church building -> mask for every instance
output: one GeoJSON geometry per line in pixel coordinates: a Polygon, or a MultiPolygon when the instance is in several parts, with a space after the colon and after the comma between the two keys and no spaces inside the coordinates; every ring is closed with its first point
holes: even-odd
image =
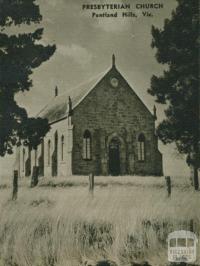
{"type": "Polygon", "coordinates": [[[112,65],[109,71],[98,79],[94,79],[70,91],[65,94],[59,95],[57,86],[55,90],[55,96],[41,111],[38,116],[48,119],[51,129],[36,150],[29,151],[27,147],[21,147],[18,154],[20,163],[20,176],[29,176],[32,174],[33,166],[38,166],[40,176],[54,176],[87,175],[91,173],[97,175],[162,175],[162,156],[158,149],[158,140],[155,131],[156,109],[152,114],[141,100],[118,70],[115,63],[115,57],[113,54],[112,61],[112,65]]]}

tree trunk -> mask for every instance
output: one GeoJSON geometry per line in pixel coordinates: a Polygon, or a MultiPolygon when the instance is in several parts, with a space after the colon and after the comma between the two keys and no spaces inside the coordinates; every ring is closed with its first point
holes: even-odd
{"type": "Polygon", "coordinates": [[[195,190],[198,190],[199,188],[198,172],[198,167],[196,166],[197,165],[193,166],[193,182],[195,190]]]}
{"type": "Polygon", "coordinates": [[[16,170],[14,170],[13,183],[13,187],[12,200],[16,200],[17,199],[18,189],[18,171],[16,170]]]}
{"type": "Polygon", "coordinates": [[[193,151],[187,156],[189,156],[187,160],[187,162],[191,169],[191,181],[193,182],[191,182],[194,187],[195,190],[199,190],[199,181],[198,177],[199,161],[199,155],[198,142],[195,146],[194,144],[193,151]]]}

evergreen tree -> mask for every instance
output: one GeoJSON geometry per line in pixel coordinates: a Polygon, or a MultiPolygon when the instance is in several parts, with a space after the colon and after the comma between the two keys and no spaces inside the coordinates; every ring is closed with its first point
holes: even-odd
{"type": "Polygon", "coordinates": [[[55,45],[49,46],[51,45],[44,46],[39,42],[42,38],[43,32],[43,28],[39,28],[32,32],[12,35],[8,34],[8,30],[12,26],[28,25],[40,23],[42,17],[40,13],[39,7],[35,2],[35,0],[1,0],[0,3],[0,155],[3,156],[7,153],[11,154],[15,145],[25,144],[30,146],[30,148],[35,148],[40,142],[50,128],[47,120],[40,118],[29,118],[25,109],[18,106],[15,100],[15,94],[21,91],[29,91],[33,85],[30,77],[34,69],[40,66],[44,62],[48,60],[54,53],[56,48],[55,45]]]}
{"type": "Polygon", "coordinates": [[[158,77],[154,75],[151,80],[151,87],[148,91],[151,95],[155,96],[157,103],[166,104],[167,108],[165,111],[166,118],[159,125],[157,129],[158,136],[162,140],[164,144],[175,142],[179,152],[187,155],[187,163],[194,168],[194,183],[196,191],[199,186],[198,182],[199,152],[199,136],[200,132],[199,121],[199,48],[200,41],[199,30],[199,1],[195,0],[177,0],[178,4],[176,10],[172,12],[172,18],[165,20],[163,30],[152,26],[152,48],[156,48],[156,58],[159,63],[167,66],[162,76],[158,77]]]}

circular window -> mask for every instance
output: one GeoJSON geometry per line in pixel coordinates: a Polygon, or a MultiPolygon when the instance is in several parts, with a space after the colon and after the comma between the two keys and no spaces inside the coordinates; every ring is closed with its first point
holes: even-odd
{"type": "Polygon", "coordinates": [[[111,78],[111,82],[110,80],[112,86],[115,87],[117,87],[119,83],[118,79],[116,78],[111,78]]]}

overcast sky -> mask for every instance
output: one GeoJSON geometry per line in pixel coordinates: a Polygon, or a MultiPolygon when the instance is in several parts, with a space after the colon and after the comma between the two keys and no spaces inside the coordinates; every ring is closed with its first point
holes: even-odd
{"type": "MultiPolygon", "coordinates": [[[[97,0],[38,0],[43,20],[37,27],[44,27],[43,44],[56,44],[57,50],[50,60],[42,64],[39,68],[35,70],[32,77],[34,86],[31,91],[17,96],[17,101],[28,110],[30,115],[35,115],[54,95],[54,88],[58,85],[59,94],[71,90],[78,85],[104,72],[111,67],[111,57],[113,53],[116,55],[116,64],[118,69],[150,110],[153,110],[154,98],[146,93],[149,87],[152,74],[162,74],[163,67],[156,62],[155,55],[155,51],[151,47],[151,26],[153,25],[162,28],[165,18],[170,18],[172,10],[176,7],[176,0],[164,0],[156,1],[156,3],[164,3],[164,9],[152,10],[153,17],[144,17],[141,12],[146,10],[135,10],[136,3],[150,3],[150,0],[125,0],[124,3],[131,4],[131,11],[136,13],[137,18],[100,18],[96,19],[91,17],[92,10],[82,10],[82,4],[113,3],[122,3],[122,0],[105,1],[97,0]]],[[[188,169],[183,159],[180,157],[172,146],[165,147],[161,144],[160,149],[163,154],[165,174],[180,175],[188,174],[188,169]]],[[[2,173],[7,172],[7,166],[9,162],[9,172],[12,159],[0,159],[0,168],[2,173]]],[[[162,107],[158,106],[158,121],[163,119],[162,107]]],[[[21,27],[16,30],[27,31],[27,28],[21,27]]],[[[108,13],[112,11],[104,10],[108,13]]]]}

